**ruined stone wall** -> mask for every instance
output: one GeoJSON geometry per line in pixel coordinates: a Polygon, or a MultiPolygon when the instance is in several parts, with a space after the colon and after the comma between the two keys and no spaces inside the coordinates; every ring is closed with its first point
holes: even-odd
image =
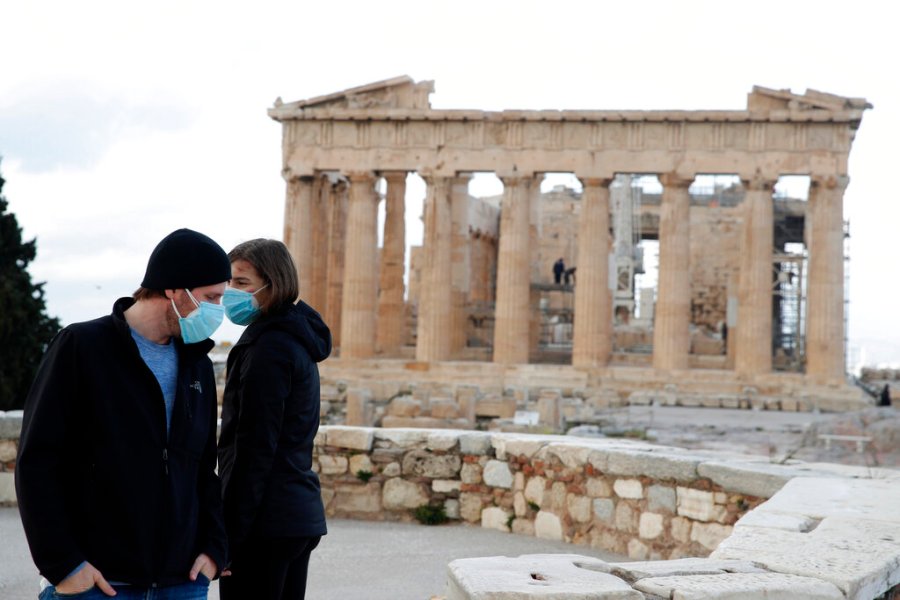
{"type": "Polygon", "coordinates": [[[21,411],[12,411],[8,413],[0,412],[0,506],[15,503],[14,472],[18,448],[18,443],[22,420],[21,411]]]}
{"type": "Polygon", "coordinates": [[[320,476],[328,516],[380,520],[413,521],[415,510],[423,506],[442,508],[450,519],[514,533],[596,547],[642,559],[708,555],[730,532],[736,520],[779,488],[785,475],[769,474],[765,477],[735,477],[735,470],[698,455],[625,440],[591,440],[569,437],[435,430],[322,427],[316,441],[316,467],[320,476]]]}

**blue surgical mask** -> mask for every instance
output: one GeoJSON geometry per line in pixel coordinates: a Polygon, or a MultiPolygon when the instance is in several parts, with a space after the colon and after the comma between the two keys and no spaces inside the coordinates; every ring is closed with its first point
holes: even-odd
{"type": "Polygon", "coordinates": [[[179,319],[179,323],[184,343],[188,344],[200,342],[210,337],[219,327],[223,321],[225,310],[222,305],[205,302],[198,302],[188,289],[184,289],[197,308],[185,317],[181,317],[172,298],[171,302],[174,310],[179,319]]]}
{"type": "Polygon", "coordinates": [[[268,284],[251,293],[230,287],[226,288],[222,301],[225,311],[226,316],[235,324],[240,325],[248,325],[254,321],[260,315],[260,310],[257,299],[253,296],[268,286],[268,284]]]}

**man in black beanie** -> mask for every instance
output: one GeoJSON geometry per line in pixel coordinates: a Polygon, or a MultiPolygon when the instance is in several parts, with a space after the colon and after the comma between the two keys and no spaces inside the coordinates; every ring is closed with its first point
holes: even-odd
{"type": "Polygon", "coordinates": [[[214,346],[209,337],[221,323],[224,312],[220,300],[231,277],[230,263],[224,250],[208,236],[182,228],[165,237],[152,252],[141,286],[132,297],[116,300],[111,315],[63,328],[50,344],[27,399],[16,466],[16,487],[20,513],[35,564],[49,583],[40,594],[43,599],[76,593],[81,598],[105,598],[125,588],[129,595],[152,589],[157,600],[206,598],[209,583],[225,564],[227,552],[218,476],[215,472],[217,404],[214,374],[207,353],[214,346]]]}

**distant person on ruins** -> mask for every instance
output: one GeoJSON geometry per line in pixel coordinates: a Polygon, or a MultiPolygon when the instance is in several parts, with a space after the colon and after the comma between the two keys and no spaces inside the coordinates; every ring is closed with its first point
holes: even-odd
{"type": "Polygon", "coordinates": [[[572,267],[565,270],[564,277],[564,281],[565,285],[575,284],[576,281],[575,276],[576,271],[576,267],[572,267]]]}
{"type": "Polygon", "coordinates": [[[299,286],[295,264],[282,241],[256,239],[240,244],[230,252],[232,279],[223,299],[227,317],[236,324],[247,326],[228,358],[219,447],[219,471],[222,479],[225,520],[231,553],[230,574],[220,582],[221,600],[296,600],[304,598],[310,556],[327,530],[318,477],[313,470],[313,443],[319,426],[320,388],[317,363],[327,358],[331,350],[331,333],[317,312],[298,298],[299,286]]]}
{"type": "Polygon", "coordinates": [[[553,265],[553,269],[554,281],[556,285],[561,284],[564,273],[566,269],[565,264],[563,258],[559,258],[553,265]]]}
{"type": "Polygon", "coordinates": [[[150,256],[143,281],[133,296],[117,299],[110,315],[63,328],[49,345],[26,401],[16,469],[16,488],[20,513],[35,565],[48,583],[40,593],[40,600],[66,597],[95,600],[116,595],[164,600],[198,600],[207,598],[209,583],[226,563],[227,549],[219,479],[216,474],[217,397],[213,367],[207,355],[214,345],[209,339],[225,317],[220,302],[232,273],[227,255],[215,241],[195,231],[180,229],[162,239],[150,256]]]}
{"type": "Polygon", "coordinates": [[[891,400],[890,387],[888,384],[885,384],[880,394],[878,406],[891,406],[892,404],[891,400]]]}

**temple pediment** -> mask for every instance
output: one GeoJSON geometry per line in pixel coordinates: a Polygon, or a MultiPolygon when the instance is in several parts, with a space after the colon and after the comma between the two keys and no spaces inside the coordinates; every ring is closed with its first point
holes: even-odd
{"type": "Polygon", "coordinates": [[[824,110],[831,111],[858,110],[871,109],[872,105],[862,98],[850,98],[809,89],[803,95],[794,93],[789,90],[777,90],[754,85],[753,91],[748,95],[748,111],[770,111],[775,110],[808,111],[824,110]]]}
{"type": "Polygon", "coordinates": [[[304,100],[283,104],[280,98],[275,101],[275,109],[346,109],[401,108],[426,110],[430,108],[429,96],[434,90],[434,81],[415,82],[412,78],[404,75],[304,100]]]}

